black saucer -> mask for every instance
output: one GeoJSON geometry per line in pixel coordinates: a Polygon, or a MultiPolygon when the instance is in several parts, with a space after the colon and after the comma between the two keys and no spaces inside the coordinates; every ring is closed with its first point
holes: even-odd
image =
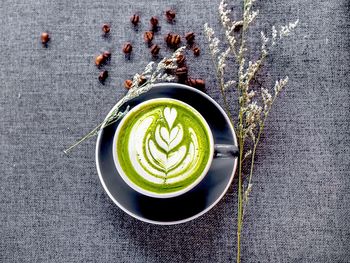
{"type": "MultiPolygon", "coordinates": [[[[233,157],[229,158],[214,158],[209,171],[202,181],[198,185],[188,192],[180,196],[162,199],[149,197],[136,192],[125,183],[118,173],[115,166],[112,152],[113,138],[119,122],[119,121],[101,130],[97,139],[96,150],[96,163],[99,177],[104,188],[111,199],[124,211],[130,215],[138,219],[149,223],[166,225],[182,223],[196,218],[210,210],[223,196],[226,192],[232,181],[237,164],[237,158],[233,157]]],[[[206,94],[193,88],[184,85],[171,83],[164,83],[160,84],[156,84],[151,90],[128,102],[124,109],[128,104],[131,108],[144,101],[155,98],[172,98],[184,101],[199,111],[206,120],[212,130],[215,144],[232,144],[237,145],[236,136],[228,118],[220,106],[206,94]]]]}

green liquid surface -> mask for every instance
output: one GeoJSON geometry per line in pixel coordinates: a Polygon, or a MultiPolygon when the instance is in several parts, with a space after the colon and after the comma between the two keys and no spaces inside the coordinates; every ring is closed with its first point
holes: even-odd
{"type": "Polygon", "coordinates": [[[199,113],[188,106],[175,100],[164,99],[145,104],[135,111],[130,112],[121,123],[120,131],[116,143],[117,156],[120,166],[124,173],[133,184],[144,190],[159,194],[165,194],[179,191],[187,187],[196,181],[202,174],[211,158],[211,136],[203,118],[199,113]]]}

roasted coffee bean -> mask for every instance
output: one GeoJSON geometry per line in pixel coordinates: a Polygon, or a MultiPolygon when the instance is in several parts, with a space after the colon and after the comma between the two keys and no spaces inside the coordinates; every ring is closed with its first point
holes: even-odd
{"type": "Polygon", "coordinates": [[[165,42],[166,42],[168,46],[175,48],[180,44],[181,40],[181,39],[180,35],[176,34],[168,33],[165,37],[165,42]]]}
{"type": "MultiPolygon", "coordinates": [[[[170,75],[173,75],[175,70],[172,68],[166,68],[165,67],[164,72],[170,75]]],[[[173,60],[172,59],[168,59],[163,63],[167,66],[168,66],[172,64],[173,62],[173,60]]]]}
{"type": "Polygon", "coordinates": [[[102,54],[105,59],[108,60],[111,58],[111,52],[107,51],[104,51],[103,54],[102,54]]]}
{"type": "Polygon", "coordinates": [[[166,65],[170,65],[172,63],[172,59],[168,59],[166,60],[165,60],[164,64],[166,65]]]}
{"type": "Polygon", "coordinates": [[[144,41],[147,43],[151,43],[153,39],[154,35],[155,34],[151,31],[146,31],[144,34],[144,41]]]}
{"type": "Polygon", "coordinates": [[[200,51],[199,47],[195,47],[193,50],[193,52],[195,56],[199,56],[200,55],[200,51]]]}
{"type": "Polygon", "coordinates": [[[165,68],[167,69],[164,69],[164,73],[167,73],[169,75],[174,75],[174,69],[169,68],[165,68]]]}
{"type": "Polygon", "coordinates": [[[205,81],[201,79],[196,79],[196,86],[195,87],[202,90],[205,88],[205,81]]]}
{"type": "Polygon", "coordinates": [[[169,23],[173,22],[173,21],[175,18],[176,14],[174,10],[168,10],[165,12],[165,16],[166,18],[169,23]]]}
{"type": "Polygon", "coordinates": [[[95,63],[97,67],[98,65],[98,67],[102,65],[102,63],[103,65],[106,59],[104,55],[102,54],[98,55],[95,59],[95,63]]]}
{"type": "Polygon", "coordinates": [[[133,83],[132,80],[128,79],[124,81],[124,86],[126,89],[130,89],[133,83]]]}
{"type": "Polygon", "coordinates": [[[160,48],[158,45],[154,44],[150,49],[151,53],[153,56],[157,56],[159,54],[160,48]]]}
{"type": "Polygon", "coordinates": [[[132,51],[132,45],[128,42],[124,44],[123,49],[122,49],[125,54],[130,54],[132,51]]]}
{"type": "Polygon", "coordinates": [[[105,81],[108,77],[108,71],[104,70],[106,71],[103,71],[100,73],[98,78],[101,83],[104,84],[105,81]]]}
{"type": "Polygon", "coordinates": [[[45,45],[49,42],[50,38],[49,34],[47,32],[43,32],[41,35],[41,41],[43,45],[45,45]]]}
{"type": "Polygon", "coordinates": [[[135,26],[137,26],[139,23],[140,19],[139,15],[135,14],[130,18],[131,23],[135,26]]]}
{"type": "Polygon", "coordinates": [[[140,76],[139,81],[139,86],[143,85],[147,80],[144,76],[140,76]]]}
{"type": "Polygon", "coordinates": [[[188,74],[188,68],[185,66],[177,68],[175,72],[176,76],[180,79],[186,79],[188,74]]]}
{"type": "Polygon", "coordinates": [[[157,30],[159,22],[158,18],[154,16],[152,16],[150,20],[150,23],[153,30],[157,30]]]}
{"type": "Polygon", "coordinates": [[[187,34],[186,32],[185,38],[188,44],[193,44],[194,40],[195,40],[195,36],[194,32],[188,32],[187,34]]]}
{"type": "Polygon", "coordinates": [[[185,57],[183,54],[179,54],[178,56],[177,54],[176,61],[178,66],[181,67],[185,65],[186,58],[185,57]]]}
{"type": "Polygon", "coordinates": [[[106,24],[103,24],[102,29],[102,31],[105,33],[103,34],[108,34],[110,31],[110,25],[106,24]]]}
{"type": "Polygon", "coordinates": [[[197,78],[198,79],[192,78],[188,78],[185,83],[188,85],[199,89],[202,90],[205,88],[205,81],[203,79],[197,78]]]}

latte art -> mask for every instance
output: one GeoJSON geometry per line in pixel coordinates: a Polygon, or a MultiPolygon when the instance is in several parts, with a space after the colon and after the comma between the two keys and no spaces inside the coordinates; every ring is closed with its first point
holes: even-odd
{"type": "Polygon", "coordinates": [[[184,124],[178,123],[175,127],[174,122],[177,116],[177,111],[175,108],[165,107],[162,113],[165,122],[156,125],[155,132],[150,128],[155,119],[154,115],[141,121],[131,129],[130,137],[136,139],[129,143],[128,150],[130,156],[135,156],[130,160],[135,169],[144,179],[153,183],[161,184],[177,182],[186,178],[196,166],[198,151],[199,146],[197,136],[191,127],[186,127],[190,136],[190,140],[184,140],[184,124]]]}
{"type": "Polygon", "coordinates": [[[191,184],[202,174],[208,163],[211,148],[210,137],[208,133],[208,128],[202,116],[187,105],[174,100],[156,100],[157,102],[147,105],[128,116],[122,125],[117,143],[117,149],[118,159],[122,170],[134,184],[141,188],[152,192],[161,193],[166,193],[175,192],[182,189],[191,184]]]}

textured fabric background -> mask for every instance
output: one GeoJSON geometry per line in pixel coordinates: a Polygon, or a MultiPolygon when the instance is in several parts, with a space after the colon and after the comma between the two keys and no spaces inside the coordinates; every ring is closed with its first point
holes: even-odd
{"type": "MultiPolygon", "coordinates": [[[[0,262],[233,262],[235,258],[236,205],[236,182],[216,207],[197,220],[176,226],[157,226],[144,223],[132,218],[116,207],[104,192],[97,175],[94,156],[95,139],[89,140],[66,156],[62,150],[94,127],[125,92],[122,86],[123,81],[142,69],[151,58],[142,40],[142,32],[148,28],[148,21],[151,15],[162,17],[162,11],[173,6],[178,12],[177,24],[171,27],[161,18],[161,33],[155,41],[161,43],[164,34],[171,30],[183,34],[189,30],[195,31],[203,54],[195,60],[189,53],[191,76],[206,78],[209,95],[221,102],[202,30],[204,22],[208,22],[222,35],[217,16],[218,0],[192,1],[171,0],[87,1],[1,0],[0,5],[0,140],[1,144],[0,159],[1,176],[0,185],[0,262]],[[97,80],[98,71],[93,62],[95,55],[105,49],[112,49],[113,55],[109,78],[103,87],[97,80]],[[127,40],[134,42],[134,58],[126,63],[120,51],[122,43],[127,40]],[[133,32],[128,17],[135,12],[141,12],[142,23],[140,33],[133,32]],[[112,24],[112,37],[108,41],[101,37],[101,26],[105,21],[112,24]],[[40,33],[45,30],[50,31],[52,39],[47,50],[40,45],[40,33]]],[[[300,24],[295,35],[285,40],[271,55],[268,67],[260,74],[267,85],[279,77],[289,75],[291,82],[273,109],[263,138],[259,148],[253,189],[243,231],[242,262],[350,262],[350,165],[349,108],[350,9],[348,0],[318,1],[304,0],[282,1],[257,1],[256,6],[262,12],[255,28],[269,28],[273,24],[284,24],[299,18],[300,24]]],[[[255,43],[258,35],[249,32],[250,42],[255,43]]],[[[170,52],[163,49],[160,55],[166,55],[170,52]]]]}

